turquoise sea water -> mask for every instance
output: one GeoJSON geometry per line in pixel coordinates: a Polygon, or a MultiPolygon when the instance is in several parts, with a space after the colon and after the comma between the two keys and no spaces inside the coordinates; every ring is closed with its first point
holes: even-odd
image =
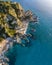
{"type": "MultiPolygon", "coordinates": [[[[50,14],[47,11],[46,12],[41,10],[42,9],[36,6],[36,4],[34,4],[34,5],[33,4],[30,4],[31,2],[30,0],[29,1],[25,2],[25,0],[22,1],[22,0],[20,0],[19,1],[17,0],[17,2],[20,2],[22,6],[24,7],[25,10],[29,9],[33,11],[33,13],[36,13],[36,15],[39,17],[39,24],[35,24],[36,32],[34,33],[36,35],[36,39],[34,40],[32,39],[30,40],[31,41],[31,43],[32,44],[31,47],[27,48],[27,47],[15,46],[14,54],[16,56],[16,59],[14,58],[15,59],[15,65],[52,65],[52,14],[50,14]],[[31,6],[30,6],[31,5],[31,6]],[[33,6],[32,6],[33,5],[33,6]],[[16,55],[15,54],[16,54],[16,55]]],[[[11,62],[13,63],[14,61],[11,62]]],[[[12,63],[11,65],[13,65],[12,63]]],[[[12,54],[13,55],[13,54],[12,54]]],[[[13,58],[12,58],[13,59],[13,58]]]]}

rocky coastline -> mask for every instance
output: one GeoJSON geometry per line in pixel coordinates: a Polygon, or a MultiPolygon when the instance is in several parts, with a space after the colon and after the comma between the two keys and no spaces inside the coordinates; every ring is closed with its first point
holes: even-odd
{"type": "MultiPolygon", "coordinates": [[[[20,45],[25,47],[27,46],[28,48],[29,44],[30,44],[29,39],[27,37],[32,37],[32,34],[29,33],[28,34],[26,32],[28,28],[28,26],[30,22],[35,23],[37,22],[37,16],[35,15],[29,9],[28,11],[24,11],[24,9],[22,8],[22,6],[18,3],[17,2],[8,2],[7,0],[5,3],[4,1],[0,1],[0,65],[9,65],[9,63],[8,62],[11,60],[5,56],[5,54],[9,50],[10,47],[13,47],[13,44],[15,44],[16,43],[20,45]],[[22,42],[23,39],[23,42],[22,42]],[[23,42],[24,42],[24,43],[23,42]]],[[[34,31],[35,29],[32,29],[34,31]]]]}

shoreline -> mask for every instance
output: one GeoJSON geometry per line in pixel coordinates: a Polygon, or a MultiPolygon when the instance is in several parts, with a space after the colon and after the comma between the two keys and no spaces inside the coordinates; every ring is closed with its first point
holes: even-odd
{"type": "Polygon", "coordinates": [[[33,17],[33,13],[30,10],[24,11],[24,10],[20,4],[16,2],[16,3],[14,2],[13,3],[11,2],[9,3],[9,2],[3,2],[1,1],[0,9],[2,10],[0,11],[0,18],[1,18],[1,21],[0,24],[1,26],[0,27],[1,29],[0,29],[0,34],[1,36],[0,37],[3,38],[4,40],[2,40],[2,42],[0,42],[0,65],[6,65],[5,63],[7,63],[7,65],[8,65],[7,59],[11,60],[9,58],[6,57],[5,53],[8,51],[9,48],[13,47],[13,44],[15,44],[15,42],[17,42],[17,44],[20,44],[21,46],[25,47],[25,46],[28,47],[29,45],[31,43],[29,42],[30,40],[28,38],[26,33],[27,32],[28,26],[31,20],[33,22],[33,25],[34,23],[37,22],[37,17],[33,17]],[[14,6],[14,5],[16,5],[14,6]],[[23,40],[21,41],[21,40],[23,40]],[[3,63],[4,62],[4,64],[3,63]],[[5,5],[5,6],[4,6],[5,5]],[[6,59],[7,58],[7,59],[6,59]],[[2,62],[1,61],[2,61],[2,62]],[[2,63],[2,64],[1,64],[2,63]]]}

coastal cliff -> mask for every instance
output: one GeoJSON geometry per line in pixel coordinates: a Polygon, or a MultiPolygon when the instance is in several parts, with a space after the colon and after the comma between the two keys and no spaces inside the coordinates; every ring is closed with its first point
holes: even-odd
{"type": "MultiPolygon", "coordinates": [[[[31,37],[32,35],[31,34],[26,34],[26,32],[28,28],[28,26],[30,22],[34,23],[37,22],[37,16],[35,15],[29,10],[28,11],[24,11],[24,9],[22,7],[19,3],[16,3],[16,2],[8,2],[6,1],[5,3],[4,1],[0,1],[0,65],[8,65],[8,63],[6,62],[5,61],[8,61],[9,62],[9,59],[6,56],[4,56],[5,53],[10,47],[13,46],[13,44],[15,44],[14,42],[17,42],[17,44],[23,45],[22,46],[27,46],[27,44],[29,44],[29,40],[27,39],[28,36],[31,37]],[[27,43],[27,44],[23,44],[21,41],[21,40],[25,40],[25,43],[27,43]],[[4,60],[6,60],[4,61],[4,60]]],[[[34,29],[31,30],[34,31],[34,29]]]]}

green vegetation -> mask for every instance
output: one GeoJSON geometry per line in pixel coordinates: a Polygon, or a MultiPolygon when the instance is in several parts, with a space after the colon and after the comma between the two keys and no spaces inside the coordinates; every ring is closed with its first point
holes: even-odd
{"type": "MultiPolygon", "coordinates": [[[[25,47],[26,46],[27,47],[28,46],[29,47],[31,44],[29,44],[30,43],[30,40],[28,39],[28,37],[32,37],[32,35],[28,33],[28,34],[26,34],[26,28],[29,28],[27,27],[30,21],[34,23],[34,21],[37,21],[37,18],[34,18],[32,12],[28,10],[28,11],[25,12],[19,3],[13,2],[11,0],[0,0],[0,43],[2,43],[0,44],[1,48],[3,50],[1,51],[2,53],[0,54],[1,55],[1,59],[0,60],[2,60],[1,63],[3,65],[4,62],[4,65],[6,65],[7,64],[8,65],[8,63],[10,63],[11,59],[10,59],[10,56],[9,59],[6,57],[5,52],[9,50],[10,47],[15,45],[18,44],[25,47]],[[9,43],[9,46],[8,46],[7,42],[9,43]],[[6,40],[7,42],[5,42],[6,40]],[[4,51],[3,53],[2,51],[4,51]],[[8,60],[10,61],[8,62],[8,60]],[[3,40],[5,40],[3,41],[3,40]],[[1,44],[3,44],[1,45],[1,44]],[[5,43],[6,43],[6,44],[5,43]],[[4,45],[3,45],[4,44],[4,45]]],[[[17,51],[15,50],[12,52],[17,51]]],[[[13,55],[12,57],[15,56],[13,55]]],[[[29,30],[29,29],[28,29],[29,30]]],[[[15,59],[15,58],[14,58],[15,59]]],[[[9,65],[10,65],[10,64],[9,65]]]]}
{"type": "Polygon", "coordinates": [[[8,1],[12,1],[10,0],[0,0],[0,41],[2,41],[2,40],[7,38],[9,36],[10,37],[14,37],[16,33],[17,29],[16,31],[16,28],[22,28],[23,24],[21,20],[20,20],[18,16],[22,15],[18,13],[21,13],[19,12],[22,8],[23,11],[23,9],[20,5],[19,3],[14,3],[16,2],[12,3],[14,2],[8,2],[8,1]],[[6,2],[5,2],[3,1],[7,1],[6,2]],[[15,5],[15,6],[14,7],[14,5],[15,5]],[[19,11],[18,12],[18,10],[19,10],[19,11]]]}
{"type": "Polygon", "coordinates": [[[15,30],[14,30],[7,28],[5,30],[7,34],[11,37],[13,37],[15,33],[15,30]]]}
{"type": "Polygon", "coordinates": [[[0,42],[3,42],[1,41],[5,38],[0,37],[0,42]]]}
{"type": "Polygon", "coordinates": [[[34,19],[37,20],[38,20],[33,17],[33,15],[31,11],[28,10],[28,11],[25,12],[19,3],[16,3],[16,2],[7,2],[12,0],[4,0],[2,1],[2,0],[0,0],[0,42],[2,39],[6,39],[7,37],[15,37],[16,34],[20,33],[21,35],[24,35],[23,31],[24,32],[26,25],[25,26],[26,22],[29,22],[29,21],[34,21],[34,19]],[[20,29],[24,29],[24,30],[21,31],[20,29]],[[25,22],[25,24],[24,23],[25,22]],[[4,1],[5,1],[5,2],[4,1]],[[34,19],[33,18],[34,18],[34,19]]]}

